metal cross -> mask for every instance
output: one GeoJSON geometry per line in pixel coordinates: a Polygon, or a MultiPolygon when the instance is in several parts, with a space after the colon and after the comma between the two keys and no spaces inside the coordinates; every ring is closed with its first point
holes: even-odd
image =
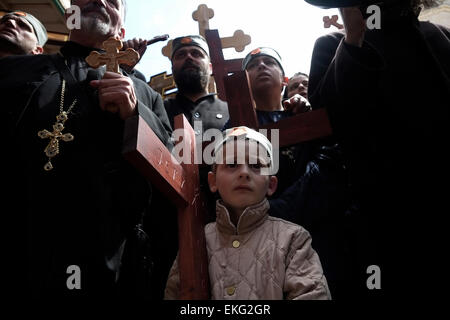
{"type": "Polygon", "coordinates": [[[51,161],[52,158],[59,154],[59,141],[61,140],[65,142],[73,141],[74,137],[72,134],[68,133],[63,134],[62,132],[64,129],[64,124],[68,117],[66,112],[61,112],[57,117],[57,122],[53,126],[53,132],[44,129],[38,132],[38,136],[42,139],[50,139],[50,140],[47,146],[44,150],[44,152],[49,159],[47,163],[45,164],[44,168],[47,172],[53,169],[51,161]]]}

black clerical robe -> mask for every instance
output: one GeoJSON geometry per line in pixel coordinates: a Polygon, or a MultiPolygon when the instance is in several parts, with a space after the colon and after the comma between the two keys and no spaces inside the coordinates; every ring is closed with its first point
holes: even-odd
{"type": "MultiPolygon", "coordinates": [[[[81,100],[73,87],[67,83],[64,98],[64,111],[76,99],[78,100],[68,118],[63,133],[72,133],[74,141],[59,143],[60,154],[52,159],[54,169],[48,172],[43,169],[48,157],[43,152],[50,140],[38,138],[38,131],[46,129],[50,132],[60,110],[62,78],[61,73],[48,55],[0,58],[0,81],[2,140],[9,151],[7,162],[6,182],[8,187],[6,204],[13,212],[7,217],[5,225],[17,227],[9,235],[11,247],[4,256],[5,260],[13,262],[15,266],[27,270],[14,272],[11,276],[17,290],[26,295],[30,293],[34,296],[97,295],[101,297],[114,295],[126,288],[128,293],[150,295],[148,288],[152,263],[147,256],[135,256],[150,252],[149,243],[137,243],[147,236],[155,237],[142,232],[144,219],[148,212],[152,190],[150,184],[139,175],[137,171],[124,160],[121,154],[124,124],[118,115],[103,111],[99,107],[97,92],[89,86],[89,81],[96,78],[95,72],[88,77],[89,68],[83,59],[93,50],[74,43],[68,43],[61,50],[64,59],[86,98],[81,100]],[[78,267],[81,272],[81,289],[68,288],[78,279],[68,278],[74,274],[72,266],[78,267]]],[[[147,122],[163,143],[170,148],[171,128],[163,104],[162,98],[142,81],[132,77],[138,102],[137,111],[147,122]]]]}
{"type": "Polygon", "coordinates": [[[354,196],[358,201],[360,209],[343,232],[344,237],[350,238],[355,249],[351,255],[358,263],[353,272],[357,277],[360,290],[349,294],[354,297],[363,294],[397,297],[435,292],[440,285],[431,275],[435,266],[442,265],[442,253],[447,249],[440,249],[439,244],[445,242],[442,238],[443,212],[448,212],[448,188],[444,187],[449,178],[449,154],[442,149],[447,145],[450,98],[450,32],[448,28],[419,21],[411,15],[399,16],[387,12],[381,16],[381,29],[367,30],[362,49],[345,43],[343,33],[332,33],[317,39],[313,53],[309,86],[309,99],[315,108],[326,106],[335,136],[342,144],[348,167],[354,196]],[[367,271],[372,264],[381,268],[381,290],[370,290],[367,283],[373,283],[372,272],[367,271]]]}

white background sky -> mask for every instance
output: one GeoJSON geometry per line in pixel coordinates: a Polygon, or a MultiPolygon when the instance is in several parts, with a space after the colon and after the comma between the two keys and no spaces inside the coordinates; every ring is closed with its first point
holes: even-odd
{"type": "MultiPolygon", "coordinates": [[[[230,37],[239,28],[252,37],[252,41],[243,52],[237,52],[233,49],[224,50],[225,59],[242,58],[251,50],[260,46],[266,46],[274,48],[280,53],[287,76],[291,76],[298,71],[309,73],[311,55],[315,40],[322,35],[335,30],[337,28],[324,29],[322,16],[337,14],[337,9],[324,10],[312,6],[302,0],[157,0],[128,0],[128,10],[126,24],[126,39],[137,37],[150,39],[157,35],[170,34],[170,39],[190,34],[199,34],[198,23],[192,19],[192,14],[200,4],[205,4],[214,11],[214,16],[210,21],[210,29],[218,29],[220,37],[230,37]]],[[[151,76],[166,71],[171,74],[171,65],[169,59],[162,55],[161,50],[168,42],[157,43],[149,46],[146,53],[137,67],[149,80],[151,76]]]]}

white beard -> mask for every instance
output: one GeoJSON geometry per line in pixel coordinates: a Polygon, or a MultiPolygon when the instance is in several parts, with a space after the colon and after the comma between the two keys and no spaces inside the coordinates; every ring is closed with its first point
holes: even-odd
{"type": "Polygon", "coordinates": [[[81,19],[81,28],[91,34],[95,37],[103,37],[110,36],[111,32],[110,27],[110,23],[109,18],[107,23],[102,15],[98,17],[94,15],[88,16],[83,16],[82,14],[81,19]]]}

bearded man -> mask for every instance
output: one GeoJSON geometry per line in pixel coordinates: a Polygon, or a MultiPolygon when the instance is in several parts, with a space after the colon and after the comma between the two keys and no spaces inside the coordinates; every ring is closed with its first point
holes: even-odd
{"type": "MultiPolygon", "coordinates": [[[[212,65],[210,61],[208,45],[202,36],[194,35],[175,38],[172,43],[172,54],[171,58],[172,66],[172,70],[178,90],[175,98],[166,99],[164,102],[166,110],[172,125],[173,125],[173,118],[177,115],[183,113],[194,128],[194,121],[201,121],[203,130],[205,131],[211,128],[222,129],[229,117],[227,103],[217,98],[216,93],[208,93],[208,86],[212,72],[212,65]]],[[[198,130],[196,134],[202,134],[198,130]]]]}
{"type": "Polygon", "coordinates": [[[5,225],[16,226],[8,236],[10,244],[4,254],[4,261],[10,261],[14,268],[9,277],[14,283],[13,287],[21,295],[36,297],[113,297],[121,294],[151,296],[152,271],[158,268],[152,255],[149,240],[159,238],[145,223],[150,214],[151,185],[121,155],[124,136],[124,120],[140,114],[161,140],[169,149],[171,128],[160,96],[141,80],[129,76],[124,72],[118,74],[90,68],[84,59],[94,50],[101,51],[102,43],[111,37],[124,38],[125,0],[75,0],[71,3],[81,8],[81,28],[71,30],[69,40],[57,55],[13,56],[0,59],[0,94],[3,98],[1,112],[2,143],[9,152],[4,176],[7,187],[5,207],[12,208],[14,213],[5,217],[5,225]]]}

